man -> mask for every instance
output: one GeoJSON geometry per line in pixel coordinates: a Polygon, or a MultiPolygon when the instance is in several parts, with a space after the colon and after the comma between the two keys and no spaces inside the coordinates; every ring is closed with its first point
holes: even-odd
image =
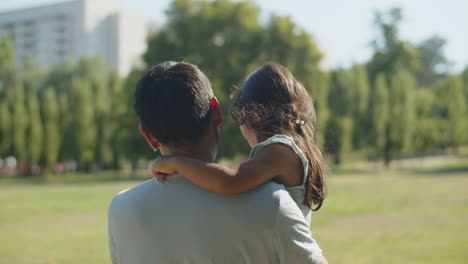
{"type": "MultiPolygon", "coordinates": [[[[109,243],[112,262],[120,264],[161,263],[319,263],[323,260],[320,248],[311,237],[302,213],[283,187],[272,182],[263,185],[249,192],[232,196],[219,195],[196,186],[179,175],[170,175],[165,182],[159,182],[154,178],[126,191],[121,192],[113,199],[109,208],[109,243]]],[[[140,120],[140,132],[154,150],[159,149],[162,155],[177,154],[208,161],[214,161],[219,143],[219,127],[223,120],[218,102],[214,96],[208,78],[194,65],[182,62],[165,62],[157,65],[147,72],[137,85],[135,93],[135,110],[140,120]]]]}

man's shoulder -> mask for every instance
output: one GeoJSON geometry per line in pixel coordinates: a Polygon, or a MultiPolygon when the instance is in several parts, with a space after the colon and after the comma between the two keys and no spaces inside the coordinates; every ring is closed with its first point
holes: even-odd
{"type": "Polygon", "coordinates": [[[140,197],[146,193],[151,191],[151,189],[154,185],[154,179],[150,179],[148,180],[128,189],[123,190],[119,192],[115,195],[111,201],[110,206],[110,208],[121,205],[129,203],[136,200],[140,197]]]}
{"type": "Polygon", "coordinates": [[[195,204],[199,203],[198,206],[215,206],[221,204],[244,207],[256,206],[261,211],[269,211],[269,214],[277,212],[285,200],[291,199],[284,186],[273,182],[268,182],[257,187],[245,193],[236,195],[228,196],[214,193],[199,187],[180,176],[173,179],[169,179],[167,183],[163,183],[159,182],[153,178],[128,189],[121,191],[114,196],[109,206],[109,211],[135,210],[148,204],[148,200],[155,204],[159,204],[161,200],[177,200],[179,196],[187,199],[191,199],[195,204]]]}

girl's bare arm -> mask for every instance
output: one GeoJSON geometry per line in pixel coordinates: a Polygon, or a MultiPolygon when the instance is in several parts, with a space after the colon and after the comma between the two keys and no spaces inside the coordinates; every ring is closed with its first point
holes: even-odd
{"type": "Polygon", "coordinates": [[[295,169],[296,163],[291,162],[290,151],[287,147],[277,145],[273,145],[267,147],[258,153],[254,158],[244,162],[235,168],[228,168],[222,165],[182,156],[164,156],[159,158],[154,161],[152,168],[153,173],[159,178],[157,172],[166,173],[178,173],[192,182],[205,189],[218,193],[230,195],[247,191],[276,177],[280,179],[285,175],[291,175],[291,171],[295,169]]]}

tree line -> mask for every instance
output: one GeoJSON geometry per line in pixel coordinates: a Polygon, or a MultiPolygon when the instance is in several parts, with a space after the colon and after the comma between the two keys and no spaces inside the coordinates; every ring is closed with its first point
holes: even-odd
{"type": "Polygon", "coordinates": [[[436,36],[415,44],[401,39],[398,33],[403,13],[399,8],[376,13],[374,23],[377,32],[372,43],[373,55],[368,62],[341,69],[325,70],[319,65],[323,57],[312,35],[299,27],[288,17],[271,15],[265,23],[260,18],[260,9],[249,1],[236,2],[228,0],[205,1],[174,0],[166,13],[168,22],[159,30],[149,34],[147,51],[142,56],[143,65],[134,68],[128,76],[120,77],[116,72],[107,72],[98,58],[83,58],[77,62],[69,61],[45,70],[28,57],[20,64],[15,63],[13,47],[7,38],[0,39],[0,158],[14,156],[22,163],[32,165],[41,164],[50,171],[58,161],[76,160],[79,168],[87,170],[92,168],[117,169],[125,160],[135,164],[140,160],[154,158],[152,152],[138,132],[138,122],[132,108],[134,86],[145,70],[153,65],[166,60],[183,60],[197,64],[209,77],[226,116],[222,129],[220,157],[231,158],[248,153],[248,147],[235,123],[229,118],[230,94],[232,87],[240,84],[247,74],[266,61],[278,62],[287,67],[308,89],[314,101],[318,116],[317,139],[335,163],[341,163],[348,153],[361,152],[389,163],[392,159],[416,154],[420,155],[443,151],[455,151],[461,146],[468,143],[468,135],[465,131],[468,126],[468,68],[462,74],[449,74],[450,63],[443,54],[445,40],[436,36]]]}

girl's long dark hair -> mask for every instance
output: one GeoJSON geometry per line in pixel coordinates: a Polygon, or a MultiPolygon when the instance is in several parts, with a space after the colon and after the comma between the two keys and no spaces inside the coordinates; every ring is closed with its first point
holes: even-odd
{"type": "Polygon", "coordinates": [[[312,99],[302,84],[283,66],[273,63],[267,63],[259,68],[247,78],[242,87],[234,92],[234,100],[231,110],[231,115],[239,124],[245,123],[254,130],[259,141],[263,141],[276,134],[282,134],[292,137],[309,161],[307,178],[305,195],[303,203],[309,207],[316,206],[313,210],[318,211],[322,205],[326,195],[326,178],[329,173],[329,168],[320,150],[315,143],[315,137],[316,114],[312,99]]]}

